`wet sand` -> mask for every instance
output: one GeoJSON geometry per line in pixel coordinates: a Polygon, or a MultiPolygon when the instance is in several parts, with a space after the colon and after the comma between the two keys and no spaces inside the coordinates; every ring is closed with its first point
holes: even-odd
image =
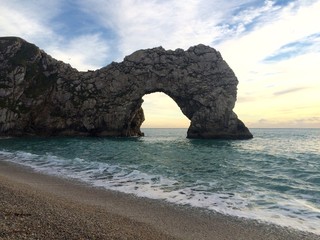
{"type": "Polygon", "coordinates": [[[259,223],[253,220],[247,220],[223,215],[185,206],[179,206],[161,201],[135,197],[131,195],[93,187],[79,182],[42,174],[25,167],[0,160],[0,239],[208,239],[212,240],[219,239],[247,239],[291,239],[320,239],[320,236],[274,225],[259,223]]]}

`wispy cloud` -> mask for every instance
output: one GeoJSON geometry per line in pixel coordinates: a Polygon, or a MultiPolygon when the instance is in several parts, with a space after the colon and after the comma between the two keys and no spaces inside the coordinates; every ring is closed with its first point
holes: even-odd
{"type": "MultiPolygon", "coordinates": [[[[124,1],[107,1],[107,3],[94,0],[83,2],[90,13],[98,16],[101,22],[107,28],[111,28],[117,35],[118,41],[117,46],[120,50],[121,58],[138,49],[163,45],[163,47],[173,49],[179,47],[183,48],[199,41],[195,40],[201,36],[207,36],[207,44],[214,37],[212,31],[204,31],[204,27],[196,16],[199,3],[196,1],[190,1],[186,2],[176,1],[136,1],[132,0],[124,1]]],[[[215,22],[207,22],[211,28],[215,26],[215,22]]]]}
{"type": "Polygon", "coordinates": [[[295,119],[293,120],[293,124],[294,124],[299,127],[316,128],[320,128],[320,117],[308,117],[310,118],[305,118],[295,119]]]}
{"type": "Polygon", "coordinates": [[[262,4],[258,3],[252,5],[255,1],[250,0],[238,1],[233,0],[229,1],[223,1],[219,0],[213,1],[196,0],[182,1],[158,1],[154,0],[148,1],[131,0],[105,1],[91,0],[82,2],[88,12],[97,16],[105,27],[114,31],[117,35],[119,40],[118,45],[123,56],[128,54],[137,49],[143,48],[147,48],[161,45],[167,49],[184,48],[201,43],[210,45],[214,42],[240,34],[246,31],[248,26],[253,24],[255,20],[262,16],[269,11],[274,11],[280,7],[274,6],[272,1],[267,1],[262,4]],[[247,6],[251,3],[251,7],[247,6]]]}
{"type": "Polygon", "coordinates": [[[300,87],[298,88],[292,88],[280,91],[274,93],[273,95],[278,96],[287,94],[296,92],[301,91],[307,89],[304,87],[300,87]]]}
{"type": "Polygon", "coordinates": [[[266,57],[278,52],[280,48],[290,43],[298,41],[314,34],[319,33],[320,29],[318,25],[314,23],[320,20],[320,16],[318,13],[320,10],[320,0],[312,4],[306,5],[306,2],[300,1],[295,1],[290,4],[279,9],[276,5],[274,9],[264,13],[264,17],[257,22],[255,30],[246,32],[239,37],[222,42],[217,46],[227,58],[228,58],[232,65],[235,60],[235,65],[242,69],[245,63],[248,67],[244,71],[248,72],[248,68],[249,66],[253,71],[252,66],[261,64],[266,57]],[[242,60],[245,55],[245,61],[242,60]]]}
{"type": "Polygon", "coordinates": [[[70,40],[62,46],[54,45],[48,47],[47,52],[53,55],[58,59],[70,64],[79,70],[85,71],[89,69],[96,69],[104,65],[110,64],[107,62],[107,58],[109,51],[109,47],[99,34],[82,35],[70,40]]]}
{"type": "Polygon", "coordinates": [[[260,18],[253,30],[245,32],[240,36],[220,43],[218,47],[225,59],[235,72],[240,82],[238,88],[238,102],[235,110],[240,117],[246,122],[250,122],[249,126],[261,126],[264,124],[257,122],[261,118],[276,121],[280,119],[287,122],[297,116],[301,116],[310,117],[320,113],[315,110],[320,106],[317,102],[320,102],[320,95],[316,92],[320,92],[320,84],[318,78],[320,71],[317,63],[320,61],[320,56],[319,51],[307,51],[306,47],[304,51],[298,54],[293,54],[289,57],[272,61],[265,61],[266,58],[278,53],[283,46],[290,46],[290,44],[307,40],[316,46],[318,39],[317,35],[320,31],[320,27],[315,22],[320,20],[320,1],[294,1],[287,5],[283,6],[279,9],[271,11],[265,13],[265,17],[260,18]],[[281,111],[284,107],[296,110],[289,113],[281,111]],[[298,110],[299,107],[306,107],[310,107],[298,110]],[[250,91],[251,95],[245,93],[250,91]],[[295,94],[299,94],[298,98],[295,94]]]}
{"type": "Polygon", "coordinates": [[[109,39],[106,38],[103,33],[96,32],[97,28],[91,27],[91,31],[88,30],[89,26],[77,20],[84,19],[84,15],[81,16],[81,10],[77,4],[66,1],[57,0],[53,1],[38,0],[22,1],[14,0],[10,1],[0,0],[1,7],[0,10],[0,35],[5,36],[19,36],[30,42],[34,43],[54,57],[69,63],[74,67],[80,70],[95,69],[110,63],[109,57],[109,39]],[[77,14],[80,19],[69,19],[77,14]],[[77,27],[83,27],[83,30],[78,30],[77,27]],[[72,11],[78,12],[76,14],[72,11]]]}
{"type": "Polygon", "coordinates": [[[291,42],[283,46],[282,46],[274,53],[272,55],[265,58],[264,61],[269,62],[276,61],[280,61],[295,57],[299,55],[306,54],[310,52],[320,52],[320,32],[319,32],[303,38],[297,41],[293,42],[291,42]]]}
{"type": "Polygon", "coordinates": [[[54,33],[50,27],[48,27],[50,20],[52,19],[59,9],[59,1],[48,1],[45,6],[43,1],[10,1],[0,0],[1,7],[0,10],[0,34],[3,36],[9,35],[14,36],[18,35],[20,37],[33,41],[37,39],[37,41],[46,41],[54,36],[54,33]]]}
{"type": "Polygon", "coordinates": [[[284,120],[268,119],[261,119],[255,122],[250,122],[249,124],[251,128],[260,128],[258,127],[267,128],[320,128],[320,117],[310,117],[308,118],[298,118],[285,121],[284,120]]]}
{"type": "Polygon", "coordinates": [[[274,1],[267,1],[262,2],[258,1],[254,4],[252,4],[253,1],[239,5],[234,8],[231,8],[229,12],[230,16],[225,16],[221,25],[225,30],[224,34],[214,41],[216,44],[229,38],[239,37],[240,35],[252,30],[262,22],[264,22],[266,15],[270,15],[270,14],[275,12],[281,8],[276,5],[274,1]]]}

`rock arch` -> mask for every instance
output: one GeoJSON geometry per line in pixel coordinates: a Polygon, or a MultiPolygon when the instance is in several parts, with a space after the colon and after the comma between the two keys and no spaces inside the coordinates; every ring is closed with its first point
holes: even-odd
{"type": "Polygon", "coordinates": [[[211,138],[244,139],[252,138],[251,133],[237,117],[233,110],[236,99],[238,81],[233,72],[217,51],[211,47],[199,45],[190,48],[186,51],[180,49],[167,51],[161,47],[137,51],[126,57],[123,62],[113,63],[96,71],[80,72],[65,63],[55,60],[32,44],[26,42],[19,38],[0,38],[1,48],[0,58],[4,60],[0,67],[1,80],[0,99],[0,131],[2,135],[23,135],[27,134],[64,135],[132,136],[141,136],[140,127],[145,118],[141,106],[143,101],[142,97],[146,94],[156,92],[163,92],[172,98],[191,122],[187,135],[190,138],[211,138]]]}

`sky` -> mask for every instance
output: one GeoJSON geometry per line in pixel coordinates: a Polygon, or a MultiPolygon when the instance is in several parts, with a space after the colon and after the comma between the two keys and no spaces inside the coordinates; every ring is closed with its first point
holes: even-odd
{"type": "MultiPolygon", "coordinates": [[[[181,48],[186,50],[190,47],[201,43],[217,49],[235,73],[239,81],[237,102],[234,111],[249,128],[263,127],[308,128],[320,128],[320,0],[167,0],[18,0],[0,0],[0,36],[17,36],[35,44],[55,58],[63,61],[82,71],[98,69],[114,61],[119,62],[126,56],[137,50],[161,46],[167,49],[181,48]]],[[[145,96],[143,106],[146,120],[142,127],[188,127],[190,122],[182,113],[174,101],[164,94],[154,93],[145,96]]]]}

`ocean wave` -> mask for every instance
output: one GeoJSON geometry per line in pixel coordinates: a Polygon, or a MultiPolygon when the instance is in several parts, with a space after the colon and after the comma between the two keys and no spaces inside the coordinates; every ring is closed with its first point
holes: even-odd
{"type": "MultiPolygon", "coordinates": [[[[60,177],[65,177],[85,182],[94,186],[136,195],[137,196],[163,200],[176,204],[192,206],[235,216],[259,220],[320,234],[318,227],[320,223],[320,190],[318,182],[320,163],[314,160],[319,158],[320,154],[312,152],[301,155],[299,146],[293,149],[298,149],[299,154],[292,151],[291,155],[286,151],[281,152],[281,146],[274,146],[272,140],[277,133],[273,133],[271,137],[262,137],[258,135],[255,140],[242,142],[224,141],[193,141],[170,138],[165,141],[155,138],[133,139],[135,140],[82,139],[70,138],[28,141],[7,139],[0,142],[0,158],[30,167],[37,171],[60,177]],[[267,144],[271,145],[270,150],[266,149],[267,144]],[[268,143],[265,138],[269,139],[268,143]]],[[[278,145],[282,141],[277,138],[278,145]]]]}

